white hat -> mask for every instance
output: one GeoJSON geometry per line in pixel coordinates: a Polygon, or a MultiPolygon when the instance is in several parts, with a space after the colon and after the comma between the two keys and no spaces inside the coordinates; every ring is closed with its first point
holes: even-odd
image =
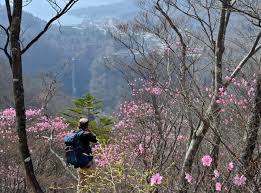
{"type": "Polygon", "coordinates": [[[78,122],[83,124],[88,122],[89,120],[86,118],[82,118],[79,120],[80,121],[78,122]]]}

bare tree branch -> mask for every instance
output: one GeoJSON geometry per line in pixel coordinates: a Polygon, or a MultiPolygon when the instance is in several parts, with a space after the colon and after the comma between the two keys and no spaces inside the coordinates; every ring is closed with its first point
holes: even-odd
{"type": "Polygon", "coordinates": [[[8,48],[10,37],[9,33],[7,28],[6,28],[2,25],[0,23],[0,29],[1,27],[4,31],[6,35],[7,36],[6,41],[4,48],[0,48],[0,50],[4,51],[4,52],[7,57],[9,61],[10,66],[12,67],[12,60],[11,56],[8,51],[8,48]]]}
{"type": "Polygon", "coordinates": [[[47,31],[53,22],[57,20],[62,16],[69,11],[72,6],[77,2],[79,1],[77,0],[70,0],[61,11],[57,13],[57,15],[53,17],[53,18],[49,20],[42,31],[37,34],[39,35],[37,35],[23,48],[21,52],[22,52],[23,55],[35,42],[36,42],[43,36],[46,31],[47,33],[47,31]]]}
{"type": "Polygon", "coordinates": [[[224,84],[224,88],[227,88],[232,81],[233,77],[234,79],[240,71],[250,58],[257,52],[261,49],[261,44],[258,45],[259,41],[261,38],[261,32],[260,32],[257,37],[250,51],[240,62],[231,75],[230,74],[230,79],[224,84]]]}

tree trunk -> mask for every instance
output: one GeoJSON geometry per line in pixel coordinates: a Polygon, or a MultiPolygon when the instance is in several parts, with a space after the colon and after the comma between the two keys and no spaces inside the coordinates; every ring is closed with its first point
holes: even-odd
{"type": "Polygon", "coordinates": [[[19,39],[20,33],[21,24],[22,8],[22,0],[14,0],[13,5],[13,13],[12,20],[10,28],[11,40],[12,71],[13,79],[13,91],[15,100],[16,120],[16,127],[19,140],[18,142],[19,148],[20,153],[24,164],[27,180],[35,193],[43,193],[39,184],[35,176],[32,162],[27,142],[26,125],[26,120],[24,100],[23,76],[22,71],[22,62],[20,42],[20,37],[19,39]]]}
{"type": "MultiPolygon", "coordinates": [[[[227,0],[222,3],[222,9],[220,15],[219,28],[217,40],[215,47],[216,52],[215,53],[215,63],[214,86],[214,96],[212,99],[211,103],[204,116],[203,120],[201,120],[201,124],[198,129],[193,133],[192,139],[190,143],[184,160],[180,177],[180,182],[179,193],[187,193],[187,183],[185,179],[185,173],[191,173],[193,163],[201,143],[209,129],[211,125],[214,125],[218,130],[220,122],[220,114],[219,116],[220,109],[220,105],[216,102],[219,98],[219,90],[223,85],[222,78],[222,74],[223,68],[222,70],[223,57],[225,46],[224,47],[225,37],[226,31],[230,15],[230,11],[226,8],[230,5],[230,0],[227,0]]],[[[213,152],[215,158],[218,159],[219,149],[219,142],[217,137],[213,152]]],[[[216,160],[213,161],[217,164],[216,160]]]]}
{"type": "Polygon", "coordinates": [[[208,109],[207,114],[205,120],[202,120],[202,122],[200,125],[200,126],[197,131],[193,133],[192,139],[187,150],[184,160],[180,177],[180,182],[179,193],[186,193],[187,191],[187,185],[188,185],[185,179],[185,174],[188,173],[190,174],[191,172],[193,163],[198,150],[201,143],[210,126],[210,122],[207,117],[210,117],[213,107],[214,104],[212,102],[210,106],[208,109]]]}
{"type": "Polygon", "coordinates": [[[254,174],[254,168],[250,166],[254,165],[253,160],[253,153],[255,148],[256,148],[258,136],[258,131],[260,127],[261,111],[261,72],[259,72],[257,79],[256,92],[255,94],[253,107],[248,121],[246,135],[247,133],[247,136],[244,141],[244,146],[243,151],[241,156],[241,160],[243,165],[243,167],[246,171],[248,177],[251,177],[251,174],[254,174]]]}

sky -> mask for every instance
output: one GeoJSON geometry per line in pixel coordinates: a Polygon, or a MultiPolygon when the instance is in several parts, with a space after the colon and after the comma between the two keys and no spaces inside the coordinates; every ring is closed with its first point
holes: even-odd
{"type": "MultiPolygon", "coordinates": [[[[52,9],[48,3],[47,0],[32,0],[32,2],[28,5],[24,7],[24,10],[32,14],[37,17],[47,21],[48,20],[55,14],[54,10],[52,10],[52,9]]],[[[96,6],[110,4],[125,1],[123,0],[80,0],[74,5],[73,9],[83,8],[91,6],[96,6]]],[[[69,14],[67,14],[60,20],[61,24],[66,25],[76,25],[80,23],[81,23],[81,19],[74,16],[72,16],[69,14]]],[[[0,0],[0,3],[3,4],[5,0],[0,0]]],[[[62,2],[65,0],[55,0],[58,2],[62,2]]],[[[26,2],[25,0],[23,1],[26,2]]]]}

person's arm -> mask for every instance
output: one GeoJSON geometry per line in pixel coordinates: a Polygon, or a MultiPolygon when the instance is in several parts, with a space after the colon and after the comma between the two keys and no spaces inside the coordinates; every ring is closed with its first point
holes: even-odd
{"type": "Polygon", "coordinates": [[[93,133],[89,130],[88,129],[88,133],[85,134],[85,138],[89,141],[93,143],[97,143],[98,141],[95,134],[93,133]]]}

